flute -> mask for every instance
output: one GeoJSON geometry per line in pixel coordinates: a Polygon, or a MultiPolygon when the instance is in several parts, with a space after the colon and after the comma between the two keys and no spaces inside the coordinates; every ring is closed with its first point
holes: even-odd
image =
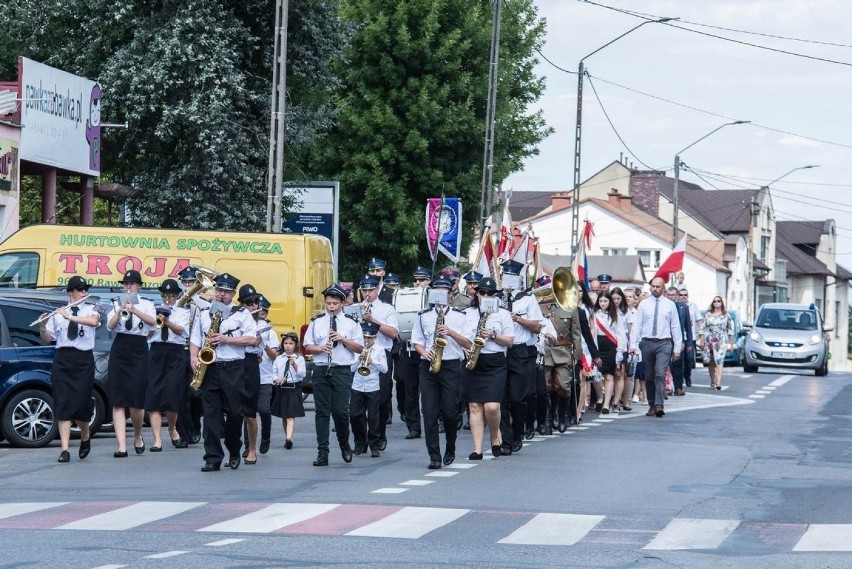
{"type": "Polygon", "coordinates": [[[65,307],[58,308],[34,321],[29,326],[33,326],[41,323],[47,320],[59,312],[59,310],[65,309],[66,310],[79,304],[87,299],[89,295],[76,301],[69,303],[65,307]]]}

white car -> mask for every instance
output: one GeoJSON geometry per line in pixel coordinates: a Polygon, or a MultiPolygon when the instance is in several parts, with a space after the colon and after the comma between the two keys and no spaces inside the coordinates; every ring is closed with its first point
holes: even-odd
{"type": "Polygon", "coordinates": [[[834,328],[824,328],[820,314],[814,305],[779,303],[768,303],[760,307],[755,323],[745,340],[744,371],[750,373],[758,371],[759,367],[773,367],[813,369],[817,376],[825,376],[828,372],[828,356],[829,348],[826,334],[834,328]]]}

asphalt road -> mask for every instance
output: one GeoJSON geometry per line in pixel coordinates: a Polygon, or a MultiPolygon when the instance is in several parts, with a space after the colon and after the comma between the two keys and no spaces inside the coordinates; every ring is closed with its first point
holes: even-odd
{"type": "Polygon", "coordinates": [[[216,473],[200,473],[203,450],[198,446],[114,459],[115,442],[108,433],[96,436],[89,458],[58,464],[58,443],[46,449],[22,450],[0,445],[0,567],[150,568],[315,567],[664,567],[852,567],[852,453],[850,445],[851,375],[835,373],[821,379],[809,374],[760,373],[751,375],[728,369],[724,391],[709,391],[706,371],[698,369],[687,397],[670,397],[665,418],[647,418],[637,405],[629,415],[587,413],[581,426],[549,438],[536,437],[517,455],[479,462],[465,460],[472,448],[468,431],[461,433],[455,467],[428,472],[424,439],[406,441],[398,416],[389,428],[389,446],[379,459],[360,456],[347,466],[334,451],[327,469],[310,465],[315,455],[312,412],[297,425],[294,450],[284,450],[281,428],[276,424],[274,446],[258,463],[216,473]]]}

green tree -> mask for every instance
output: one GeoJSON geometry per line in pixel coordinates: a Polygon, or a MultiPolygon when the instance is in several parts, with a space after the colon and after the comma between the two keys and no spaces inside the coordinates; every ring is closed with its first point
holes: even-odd
{"type": "MultiPolygon", "coordinates": [[[[338,67],[342,85],[337,102],[339,120],[319,148],[317,169],[342,183],[341,273],[351,276],[360,274],[369,255],[379,255],[391,261],[391,269],[398,273],[428,260],[423,226],[426,198],[442,195],[462,197],[466,224],[463,246],[469,245],[479,213],[493,3],[488,0],[457,2],[450,0],[344,0],[342,16],[356,31],[338,67]]],[[[536,152],[537,145],[550,131],[539,114],[526,111],[541,95],[544,81],[534,75],[534,49],[541,44],[545,25],[537,16],[531,0],[507,0],[503,11],[498,92],[494,182],[499,183],[510,173],[519,169],[524,158],[536,152]]]]}

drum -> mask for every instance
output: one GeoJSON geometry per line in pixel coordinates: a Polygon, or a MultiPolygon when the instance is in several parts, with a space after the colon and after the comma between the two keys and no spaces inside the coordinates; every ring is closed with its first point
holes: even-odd
{"type": "Polygon", "coordinates": [[[426,288],[409,287],[407,288],[400,288],[395,295],[395,308],[398,316],[399,332],[399,340],[403,342],[408,342],[411,337],[411,332],[416,321],[418,313],[423,310],[426,297],[426,288]]]}

